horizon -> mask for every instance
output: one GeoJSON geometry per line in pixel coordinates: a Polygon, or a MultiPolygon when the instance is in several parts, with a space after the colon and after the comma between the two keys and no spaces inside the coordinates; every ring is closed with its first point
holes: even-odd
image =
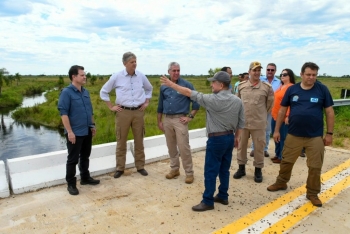
{"type": "Polygon", "coordinates": [[[312,61],[319,65],[320,69],[319,73],[337,77],[349,75],[347,68],[350,60],[350,27],[348,27],[348,13],[350,9],[350,2],[343,0],[333,1],[329,0],[315,1],[271,1],[258,2],[251,0],[242,2],[228,1],[195,0],[191,1],[180,0],[175,2],[152,0],[135,1],[107,0],[94,1],[84,0],[75,1],[63,0],[1,0],[0,5],[0,30],[4,32],[0,40],[0,68],[5,68],[12,74],[66,74],[71,64],[80,64],[93,74],[111,74],[124,68],[121,59],[124,52],[131,51],[137,56],[138,70],[145,74],[167,74],[167,65],[173,61],[180,63],[183,74],[204,75],[211,68],[230,66],[235,74],[246,72],[251,61],[261,61],[264,70],[269,62],[277,63],[277,74],[285,68],[289,68],[298,73],[304,62],[312,61]]]}

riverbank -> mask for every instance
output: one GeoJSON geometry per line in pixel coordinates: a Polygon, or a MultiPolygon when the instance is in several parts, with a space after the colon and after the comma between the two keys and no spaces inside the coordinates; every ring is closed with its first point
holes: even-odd
{"type": "MultiPolygon", "coordinates": [[[[47,102],[30,108],[21,108],[12,115],[17,121],[25,123],[31,123],[43,125],[55,129],[64,129],[57,108],[57,104],[60,91],[55,90],[46,94],[47,102]]],[[[97,133],[93,140],[93,144],[101,144],[115,141],[115,132],[114,128],[115,114],[108,109],[104,102],[100,99],[99,94],[100,89],[107,79],[96,80],[93,86],[89,81],[85,86],[89,91],[94,109],[97,133]]],[[[146,130],[145,137],[163,134],[158,128],[156,118],[159,92],[160,86],[159,77],[148,77],[153,86],[153,95],[145,114],[145,120],[146,130]]],[[[342,107],[335,107],[336,118],[333,139],[334,137],[333,146],[338,147],[346,147],[346,139],[350,138],[350,131],[348,123],[348,119],[350,119],[350,107],[344,106],[342,107]]],[[[324,78],[320,77],[319,80],[328,87],[334,99],[340,99],[341,89],[348,87],[349,79],[341,78],[324,78]]],[[[187,80],[191,82],[198,91],[205,93],[211,93],[210,85],[204,76],[200,77],[186,77],[187,80]]],[[[190,122],[189,129],[197,129],[205,127],[205,112],[202,107],[198,112],[194,120],[190,122]]],[[[111,92],[111,100],[114,101],[115,97],[114,92],[111,92]]],[[[134,139],[130,130],[128,140],[134,139]]],[[[69,79],[65,78],[64,83],[69,85],[69,79]]],[[[237,78],[233,78],[234,83],[237,78]]]]}

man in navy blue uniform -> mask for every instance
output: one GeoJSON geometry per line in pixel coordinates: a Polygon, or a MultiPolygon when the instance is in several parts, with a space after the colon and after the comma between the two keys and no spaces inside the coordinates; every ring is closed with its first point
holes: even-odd
{"type": "Polygon", "coordinates": [[[288,134],[285,141],[285,145],[283,151],[283,155],[279,173],[276,182],[267,188],[268,191],[275,191],[287,189],[287,183],[290,179],[293,166],[299,156],[302,149],[304,146],[307,156],[308,176],[306,184],[306,197],[315,206],[321,207],[322,203],[317,195],[321,190],[321,173],[324,157],[325,146],[331,145],[334,125],[334,111],[332,106],[334,105],[332,97],[327,87],[316,80],[319,68],[315,63],[307,62],[301,67],[301,77],[302,81],[288,88],[282,101],[274,132],[274,140],[278,142],[280,138],[279,129],[284,119],[288,107],[290,107],[288,134]],[[323,109],[325,111],[326,121],[326,131],[324,135],[323,109]]]}

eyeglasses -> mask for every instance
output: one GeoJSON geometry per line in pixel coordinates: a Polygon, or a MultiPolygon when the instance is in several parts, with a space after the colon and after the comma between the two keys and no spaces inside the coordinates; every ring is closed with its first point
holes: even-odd
{"type": "Polygon", "coordinates": [[[180,72],[180,70],[170,70],[173,72],[180,72]]]}
{"type": "Polygon", "coordinates": [[[284,73],[280,74],[280,77],[284,77],[288,76],[288,73],[284,73]]]}
{"type": "Polygon", "coordinates": [[[267,69],[267,71],[272,71],[272,72],[276,70],[274,69],[267,69]]]}

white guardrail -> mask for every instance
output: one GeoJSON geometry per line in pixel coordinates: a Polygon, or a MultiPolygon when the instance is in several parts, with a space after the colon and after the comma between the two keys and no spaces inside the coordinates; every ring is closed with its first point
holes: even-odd
{"type": "Polygon", "coordinates": [[[334,106],[346,106],[350,105],[350,99],[337,99],[332,101],[334,101],[334,106]]]}
{"type": "MultiPolygon", "coordinates": [[[[11,159],[8,159],[4,162],[0,160],[0,198],[7,197],[12,193],[17,194],[35,190],[46,187],[66,183],[65,178],[67,150],[62,150],[43,154],[34,155],[11,159]]],[[[116,170],[116,159],[115,154],[116,146],[116,142],[111,143],[101,144],[92,146],[92,150],[90,158],[90,174],[94,176],[108,173],[116,170]]],[[[146,163],[157,161],[169,158],[164,134],[145,138],[144,143],[146,159],[146,163]]],[[[189,134],[190,144],[192,152],[200,151],[205,149],[207,140],[206,129],[189,130],[189,134]]],[[[134,140],[127,141],[126,168],[130,168],[134,167],[134,159],[133,155],[134,149],[134,140]]],[[[81,177],[77,176],[78,180],[81,177]]],[[[77,166],[77,173],[79,171],[77,166]]]]}

